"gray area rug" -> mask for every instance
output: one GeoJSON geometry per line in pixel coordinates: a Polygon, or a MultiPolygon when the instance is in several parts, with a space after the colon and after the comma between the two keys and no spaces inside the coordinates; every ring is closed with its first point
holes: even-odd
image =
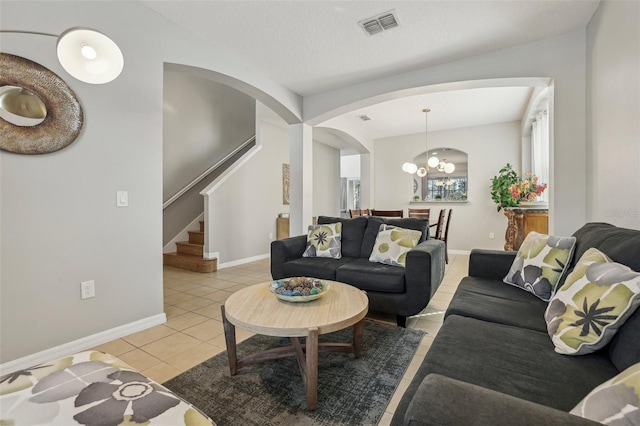
{"type": "MultiPolygon", "coordinates": [[[[248,425],[262,426],[281,425],[377,425],[386,407],[411,360],[424,334],[422,331],[406,329],[367,320],[364,329],[362,358],[356,359],[353,354],[339,353],[319,353],[318,391],[318,410],[306,411],[306,395],[296,359],[292,357],[269,361],[239,370],[236,376],[230,376],[226,351],[164,383],[166,387],[193,404],[213,419],[219,426],[248,425]]],[[[289,345],[289,339],[255,335],[238,345],[238,358],[273,347],[289,345]]],[[[319,337],[319,341],[350,342],[352,337],[352,327],[319,337]]]]}

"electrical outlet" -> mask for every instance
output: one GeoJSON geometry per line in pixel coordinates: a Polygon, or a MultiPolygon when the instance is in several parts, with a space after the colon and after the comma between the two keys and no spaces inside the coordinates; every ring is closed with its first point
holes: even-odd
{"type": "Polygon", "coordinates": [[[269,233],[269,239],[272,240],[273,240],[273,233],[269,233]]]}
{"type": "Polygon", "coordinates": [[[95,297],[95,282],[92,280],[84,282],[81,282],[81,298],[82,300],[95,297]]]}
{"type": "Polygon", "coordinates": [[[494,234],[495,233],[491,232],[489,234],[489,239],[494,239],[494,234]]]}

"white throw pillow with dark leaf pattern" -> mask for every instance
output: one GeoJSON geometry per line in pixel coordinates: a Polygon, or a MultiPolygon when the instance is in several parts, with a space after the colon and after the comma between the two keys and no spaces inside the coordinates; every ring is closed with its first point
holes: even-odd
{"type": "Polygon", "coordinates": [[[574,408],[569,413],[608,425],[640,425],[640,362],[628,368],[613,378],[598,386],[594,389],[574,408]]]}
{"type": "Polygon", "coordinates": [[[613,337],[629,316],[633,314],[640,303],[640,274],[623,265],[614,262],[596,248],[590,248],[582,256],[564,283],[551,300],[545,312],[548,333],[551,337],[556,352],[571,355],[579,355],[591,353],[604,347],[613,337]]]}
{"type": "Polygon", "coordinates": [[[544,301],[549,301],[553,295],[557,285],[571,259],[576,241],[575,237],[560,237],[543,234],[532,231],[526,237],[520,247],[509,272],[503,281],[508,284],[523,288],[544,301]]]}
{"type": "Polygon", "coordinates": [[[407,252],[414,248],[418,243],[422,235],[421,231],[402,228],[386,224],[381,224],[379,230],[369,261],[392,265],[405,267],[407,252]]]}
{"type": "Polygon", "coordinates": [[[341,257],[341,233],[342,225],[341,221],[336,223],[316,225],[308,226],[307,246],[303,254],[303,257],[326,257],[340,259],[341,257]]]}

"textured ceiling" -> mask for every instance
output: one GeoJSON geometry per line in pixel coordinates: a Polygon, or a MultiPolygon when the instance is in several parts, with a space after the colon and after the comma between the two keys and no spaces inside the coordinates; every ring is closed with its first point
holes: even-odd
{"type": "Polygon", "coordinates": [[[224,47],[242,56],[276,81],[303,96],[426,66],[437,64],[583,28],[588,23],[599,2],[587,0],[571,1],[562,0],[474,1],[265,1],[176,1],[142,0],[145,5],[209,43],[224,47]],[[360,20],[394,9],[401,26],[370,37],[357,25],[360,20]]]}
{"type": "MultiPolygon", "coordinates": [[[[487,52],[584,28],[597,8],[599,0],[540,0],[460,1],[456,0],[374,1],[313,1],[301,0],[279,1],[232,1],[228,0],[182,1],[140,0],[143,4],[207,42],[235,53],[280,84],[304,96],[487,52]],[[370,37],[358,26],[358,22],[391,10],[396,12],[400,27],[370,37]]],[[[460,91],[444,92],[405,98],[372,106],[343,115],[342,119],[351,120],[359,133],[374,138],[424,132],[424,107],[430,107],[429,131],[520,120],[531,94],[530,88],[488,88],[460,91]],[[363,123],[356,116],[367,114],[373,119],[363,123]]],[[[325,143],[344,150],[350,146],[341,138],[326,133],[325,143]]],[[[330,127],[330,121],[321,125],[330,127]]]]}

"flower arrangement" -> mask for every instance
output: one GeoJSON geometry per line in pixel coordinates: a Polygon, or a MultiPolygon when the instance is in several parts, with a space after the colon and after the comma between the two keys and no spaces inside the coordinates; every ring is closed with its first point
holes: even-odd
{"type": "Polygon", "coordinates": [[[547,183],[540,184],[538,177],[527,172],[521,179],[509,186],[509,189],[511,196],[514,200],[528,201],[532,201],[537,197],[541,195],[547,187],[547,183]]]}
{"type": "Polygon", "coordinates": [[[518,182],[518,178],[517,173],[513,170],[511,165],[508,162],[504,167],[500,169],[499,174],[491,179],[491,198],[496,203],[498,213],[502,208],[515,207],[518,205],[518,200],[512,197],[512,193],[510,189],[512,185],[518,182]]]}
{"type": "Polygon", "coordinates": [[[547,187],[546,183],[540,184],[537,176],[527,173],[520,179],[509,163],[508,163],[499,171],[499,175],[495,176],[491,179],[491,198],[496,203],[498,213],[502,208],[517,207],[521,201],[532,201],[538,196],[542,194],[547,187]]]}

